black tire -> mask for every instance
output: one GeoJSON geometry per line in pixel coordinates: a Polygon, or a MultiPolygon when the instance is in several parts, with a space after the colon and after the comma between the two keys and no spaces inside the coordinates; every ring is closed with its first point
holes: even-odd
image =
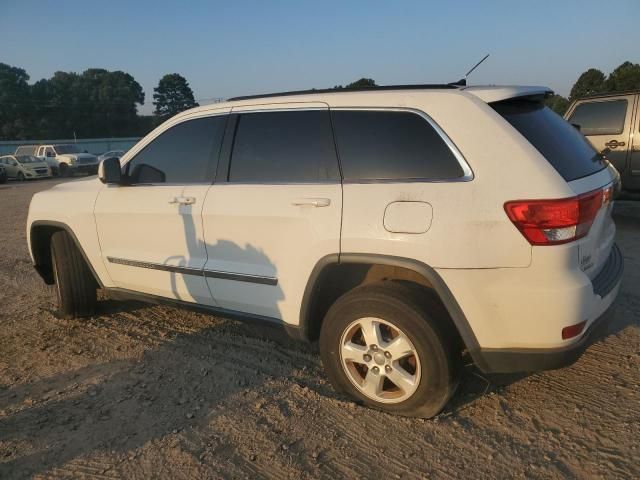
{"type": "Polygon", "coordinates": [[[19,170],[16,177],[17,181],[21,181],[21,182],[25,180],[25,178],[24,174],[20,171],[19,170]]]}
{"type": "Polygon", "coordinates": [[[97,285],[92,273],[78,248],[67,232],[60,231],[53,234],[51,240],[51,252],[53,273],[56,287],[59,314],[66,318],[74,318],[90,316],[94,313],[97,300],[97,285]]]}
{"type": "Polygon", "coordinates": [[[0,176],[0,184],[4,184],[7,183],[7,177],[5,174],[4,176],[0,176]]]}
{"type": "Polygon", "coordinates": [[[320,337],[320,353],[326,373],[336,390],[347,393],[361,403],[390,413],[413,417],[430,418],[439,413],[454,393],[459,383],[461,367],[461,349],[457,334],[441,305],[424,289],[404,282],[386,281],[357,288],[339,298],[329,310],[323,322],[320,337]],[[382,319],[403,333],[412,343],[420,364],[421,374],[413,394],[397,403],[386,403],[372,399],[359,390],[350,379],[341,359],[341,341],[343,334],[355,320],[369,317],[382,319]]]}
{"type": "Polygon", "coordinates": [[[69,166],[65,163],[61,163],[59,166],[59,176],[63,177],[67,177],[71,176],[71,170],[69,166]]]}

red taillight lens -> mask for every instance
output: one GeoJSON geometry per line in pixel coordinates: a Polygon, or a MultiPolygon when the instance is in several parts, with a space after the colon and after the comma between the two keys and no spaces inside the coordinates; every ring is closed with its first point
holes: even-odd
{"type": "Polygon", "coordinates": [[[563,328],[561,333],[563,340],[567,339],[572,338],[580,334],[583,330],[586,324],[586,320],[577,324],[563,328]]]}
{"type": "Polygon", "coordinates": [[[532,245],[556,245],[570,242],[586,236],[599,210],[603,204],[604,195],[602,188],[579,196],[557,200],[528,200],[507,202],[504,207],[506,212],[510,219],[532,245]]]}

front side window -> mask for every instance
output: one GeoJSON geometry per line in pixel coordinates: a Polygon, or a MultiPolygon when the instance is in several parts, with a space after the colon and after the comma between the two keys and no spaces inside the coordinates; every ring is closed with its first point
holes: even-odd
{"type": "Polygon", "coordinates": [[[176,183],[180,184],[210,182],[212,181],[227,119],[225,115],[189,120],[172,127],[153,140],[127,164],[127,173],[133,183],[176,183]]]}
{"type": "Polygon", "coordinates": [[[241,114],[237,124],[229,172],[229,182],[295,183],[317,182],[339,180],[339,174],[329,114],[326,110],[303,111],[264,112],[241,114]]]}
{"type": "Polygon", "coordinates": [[[385,180],[387,181],[420,179],[434,181],[461,178],[464,174],[462,167],[447,144],[431,124],[421,116],[412,112],[390,111],[343,111],[337,110],[332,112],[332,117],[344,181],[349,182],[385,180]]]}
{"type": "Polygon", "coordinates": [[[579,126],[580,132],[587,136],[592,135],[617,135],[623,133],[627,108],[627,100],[621,99],[620,100],[592,102],[582,103],[576,107],[569,120],[570,123],[579,126]]]}

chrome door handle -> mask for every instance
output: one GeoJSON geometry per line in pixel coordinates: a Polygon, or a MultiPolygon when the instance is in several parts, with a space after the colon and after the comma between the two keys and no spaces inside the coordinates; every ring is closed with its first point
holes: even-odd
{"type": "Polygon", "coordinates": [[[297,206],[305,206],[322,207],[326,207],[331,204],[331,200],[327,198],[300,198],[302,199],[297,199],[292,202],[292,205],[297,206]]]}
{"type": "Polygon", "coordinates": [[[195,203],[196,199],[193,197],[185,197],[182,196],[178,197],[174,197],[171,201],[170,199],[169,204],[190,205],[195,203]]]}

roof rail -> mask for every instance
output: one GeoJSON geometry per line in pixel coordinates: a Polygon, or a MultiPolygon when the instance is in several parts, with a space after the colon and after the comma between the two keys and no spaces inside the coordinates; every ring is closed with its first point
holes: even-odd
{"type": "Polygon", "coordinates": [[[230,98],[229,101],[234,101],[274,97],[285,96],[305,95],[312,94],[339,93],[349,93],[363,91],[376,91],[399,90],[415,90],[438,89],[457,89],[461,85],[451,84],[411,84],[409,85],[393,85],[369,87],[343,88],[319,89],[313,89],[272,93],[256,95],[241,96],[230,98]]]}

